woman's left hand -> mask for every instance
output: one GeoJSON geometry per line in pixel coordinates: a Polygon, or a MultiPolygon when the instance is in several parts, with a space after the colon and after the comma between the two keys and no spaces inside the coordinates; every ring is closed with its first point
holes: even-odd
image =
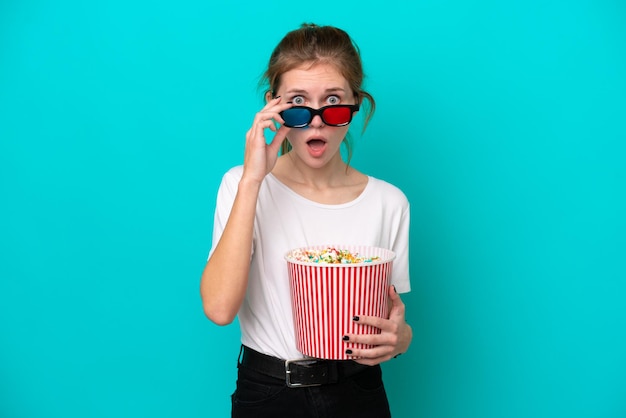
{"type": "Polygon", "coordinates": [[[366,365],[374,365],[379,364],[407,351],[412,339],[412,330],[405,320],[405,306],[400,297],[393,286],[389,286],[389,296],[392,304],[389,319],[371,316],[358,316],[358,323],[364,325],[368,325],[381,329],[381,334],[347,334],[348,339],[347,342],[365,344],[374,346],[373,348],[365,349],[350,348],[352,359],[358,363],[366,365]]]}

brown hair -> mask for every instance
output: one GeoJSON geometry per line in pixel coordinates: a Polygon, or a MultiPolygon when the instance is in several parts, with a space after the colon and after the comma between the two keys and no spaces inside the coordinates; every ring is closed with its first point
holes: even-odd
{"type": "MultiPolygon", "coordinates": [[[[280,85],[282,74],[307,63],[313,65],[320,63],[329,63],[337,68],[337,69],[348,82],[357,103],[363,108],[366,100],[367,104],[365,108],[366,114],[363,127],[364,131],[375,110],[375,102],[372,96],[362,88],[364,76],[359,48],[346,32],[338,28],[330,26],[320,26],[305,23],[299,28],[288,33],[278,44],[271,55],[268,66],[263,76],[262,82],[269,87],[269,91],[273,97],[280,85]]],[[[348,162],[351,158],[352,150],[350,140],[346,137],[344,143],[348,152],[348,162]]],[[[284,141],[281,147],[281,154],[288,152],[291,148],[289,141],[284,141]]]]}

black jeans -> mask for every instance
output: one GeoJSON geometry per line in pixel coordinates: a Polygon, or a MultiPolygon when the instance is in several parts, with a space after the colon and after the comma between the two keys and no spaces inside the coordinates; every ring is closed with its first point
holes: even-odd
{"type": "Polygon", "coordinates": [[[382,379],[382,372],[380,366],[370,367],[354,375],[342,379],[337,383],[313,387],[289,388],[283,380],[261,374],[240,365],[238,372],[237,386],[232,398],[232,418],[281,418],[286,417],[319,418],[339,417],[344,418],[391,418],[390,410],[382,379]]]}

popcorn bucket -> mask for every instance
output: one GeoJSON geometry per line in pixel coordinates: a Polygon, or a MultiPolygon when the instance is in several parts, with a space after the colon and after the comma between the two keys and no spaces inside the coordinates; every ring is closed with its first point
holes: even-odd
{"type": "Polygon", "coordinates": [[[370,348],[370,345],[352,343],[343,341],[342,337],[347,334],[373,334],[380,333],[380,329],[353,321],[353,316],[367,315],[388,318],[389,308],[388,288],[390,284],[392,265],[396,253],[383,248],[364,246],[334,246],[322,245],[292,250],[285,256],[287,260],[297,349],[306,356],[325,359],[342,360],[351,358],[344,352],[350,348],[370,348]],[[330,247],[348,251],[361,257],[376,259],[348,264],[336,264],[298,260],[294,255],[313,250],[321,251],[330,247]]]}

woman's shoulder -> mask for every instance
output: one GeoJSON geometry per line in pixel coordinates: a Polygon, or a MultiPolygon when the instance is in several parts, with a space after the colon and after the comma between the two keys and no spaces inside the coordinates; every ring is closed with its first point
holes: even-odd
{"type": "Polygon", "coordinates": [[[237,191],[239,183],[243,174],[243,166],[235,166],[226,171],[222,176],[220,183],[219,182],[218,196],[230,196],[231,199],[233,199],[237,191]]]}
{"type": "Polygon", "coordinates": [[[408,206],[409,202],[407,197],[403,191],[397,186],[385,180],[371,176],[368,176],[370,185],[370,187],[374,190],[386,200],[390,200],[408,206]]]}
{"type": "Polygon", "coordinates": [[[224,176],[236,177],[241,178],[243,174],[243,165],[236,165],[227,170],[224,176]]]}
{"type": "Polygon", "coordinates": [[[222,177],[222,183],[228,184],[233,182],[237,183],[241,180],[243,173],[243,165],[238,165],[232,167],[225,172],[222,177]]]}

